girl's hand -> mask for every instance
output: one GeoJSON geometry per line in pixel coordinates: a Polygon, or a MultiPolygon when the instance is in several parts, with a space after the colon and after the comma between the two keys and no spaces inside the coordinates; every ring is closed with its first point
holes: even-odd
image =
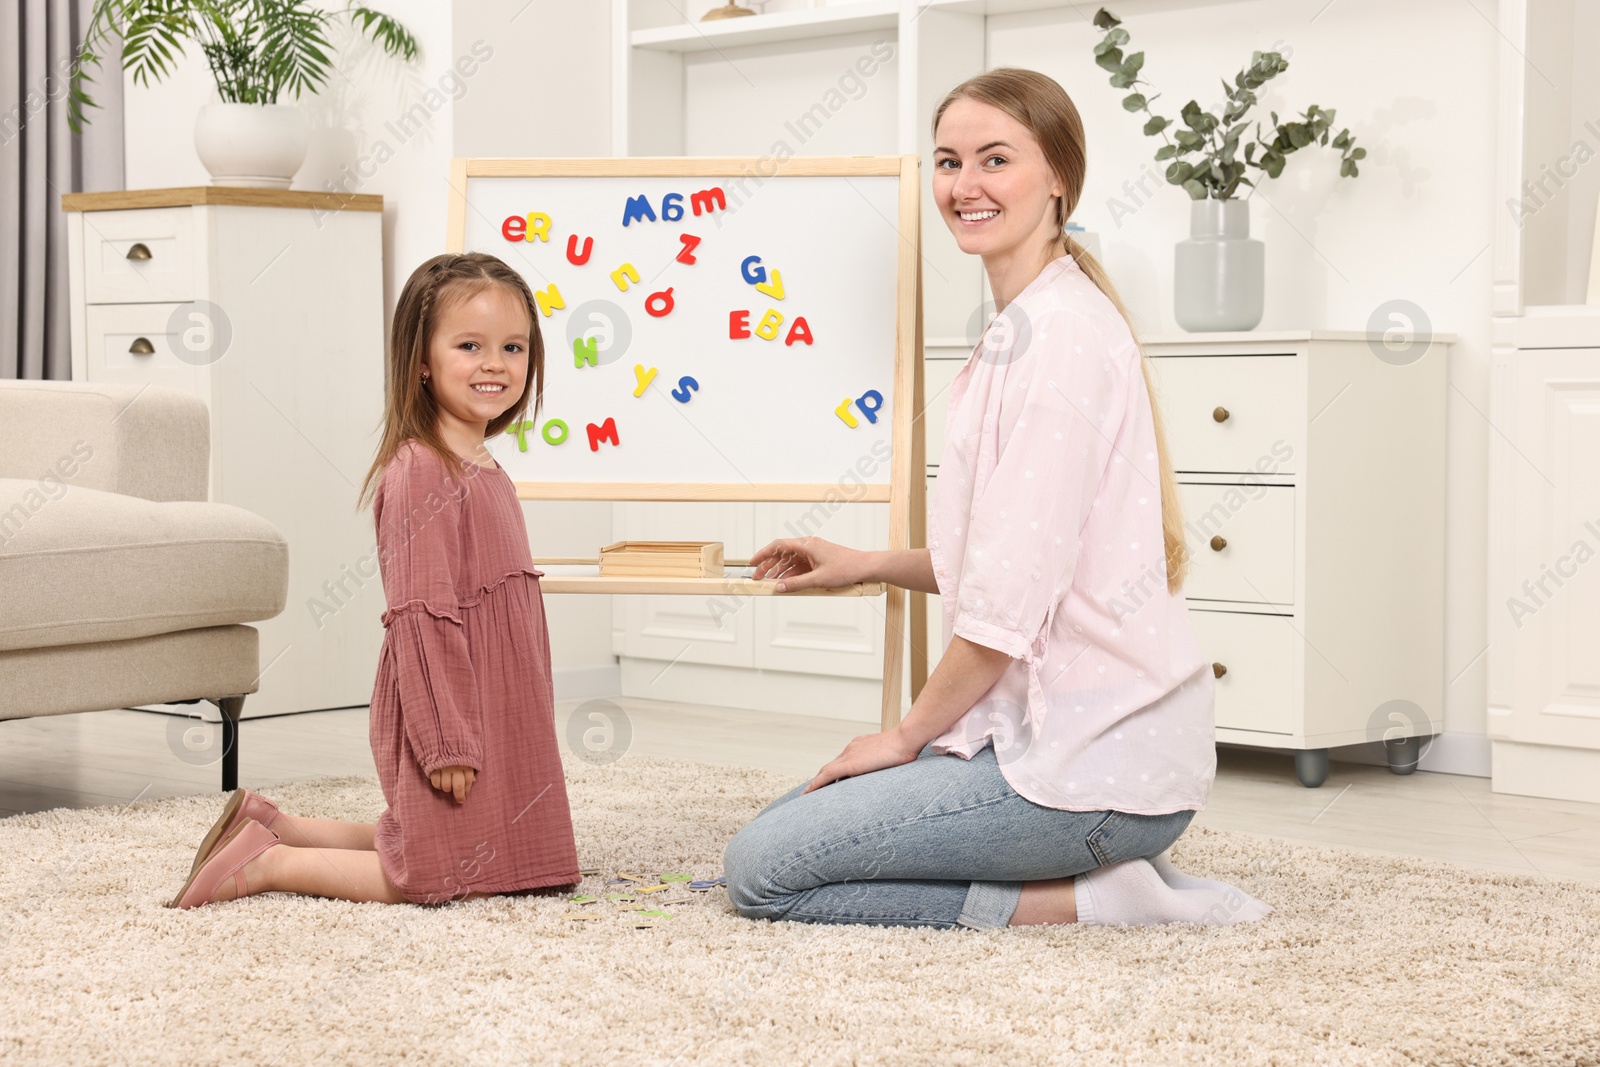
{"type": "Polygon", "coordinates": [[[431,772],[429,776],[432,786],[439,791],[454,794],[457,803],[464,803],[475,781],[476,772],[472,768],[463,766],[450,766],[431,772]]]}
{"type": "Polygon", "coordinates": [[[896,729],[857,737],[846,746],[843,753],[821,769],[803,792],[808,793],[838,780],[912,762],[917,758],[920,748],[910,744],[896,729]]]}
{"type": "Polygon", "coordinates": [[[779,579],[778,592],[788,592],[811,588],[837,588],[865,580],[869,569],[868,564],[869,553],[844,547],[815,537],[774,540],[751,557],[754,580],[779,579]]]}

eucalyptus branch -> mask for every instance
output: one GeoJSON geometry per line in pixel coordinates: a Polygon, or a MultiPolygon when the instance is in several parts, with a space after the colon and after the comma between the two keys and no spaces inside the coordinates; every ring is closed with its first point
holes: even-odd
{"type": "MultiPolygon", "coordinates": [[[[1191,100],[1179,111],[1185,129],[1174,129],[1170,139],[1166,132],[1174,121],[1155,114],[1148,106],[1159,94],[1147,97],[1137,86],[1151,84],[1139,77],[1144,65],[1144,52],[1122,54],[1131,37],[1116,17],[1102,7],[1094,16],[1094,25],[1106,33],[1094,50],[1096,64],[1109,72],[1112,87],[1134,90],[1121,101],[1125,110],[1146,113],[1145,135],[1160,135],[1164,143],[1155,153],[1155,161],[1170,161],[1164,175],[1169,184],[1181,185],[1192,199],[1232,199],[1241,185],[1257,187],[1246,174],[1253,167],[1276,179],[1281,173],[1288,155],[1315,142],[1327,147],[1336,112],[1313,105],[1300,117],[1304,121],[1281,123],[1272,112],[1272,138],[1263,138],[1260,124],[1256,122],[1254,139],[1245,143],[1241,161],[1238,145],[1247,128],[1247,114],[1259,102],[1255,91],[1288,68],[1288,62],[1279,52],[1253,52],[1250,64],[1235,75],[1232,86],[1224,78],[1222,85],[1227,101],[1220,118],[1191,100]]],[[[1358,176],[1358,161],[1366,156],[1366,149],[1356,147],[1354,138],[1346,128],[1332,138],[1331,146],[1341,151],[1340,176],[1358,176]]]]}

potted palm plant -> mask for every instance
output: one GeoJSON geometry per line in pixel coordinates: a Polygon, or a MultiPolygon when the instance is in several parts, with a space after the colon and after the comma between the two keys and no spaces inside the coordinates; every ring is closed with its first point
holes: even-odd
{"type": "Polygon", "coordinates": [[[1271,112],[1272,135],[1264,138],[1259,121],[1250,139],[1247,115],[1258,100],[1255,90],[1288,68],[1288,60],[1278,52],[1253,52],[1250,65],[1222,84],[1227,101],[1220,116],[1204,110],[1192,99],[1180,111],[1181,126],[1149,109],[1156,96],[1140,91],[1144,52],[1123,53],[1131,38],[1115,16],[1102,7],[1094,17],[1094,26],[1106,32],[1094,50],[1096,64],[1109,72],[1112,87],[1133,90],[1121,101],[1126,111],[1145,114],[1144,134],[1163,138],[1154,160],[1167,161],[1166,182],[1182,187],[1191,197],[1191,236],[1175,249],[1175,318],[1180,326],[1189,331],[1249,330],[1261,321],[1264,299],[1264,244],[1249,237],[1248,199],[1237,196],[1242,185],[1253,191],[1256,184],[1246,175],[1252,169],[1269,178],[1278,178],[1289,155],[1314,143],[1341,151],[1340,176],[1355,177],[1367,150],[1358,147],[1347,128],[1330,137],[1336,111],[1311,105],[1298,121],[1280,122],[1277,112],[1271,112]]]}
{"type": "Polygon", "coordinates": [[[327,31],[336,18],[344,18],[390,56],[412,62],[420,51],[417,41],[403,25],[382,12],[353,4],[337,14],[298,0],[95,0],[85,39],[71,77],[68,123],[75,132],[88,120],[84,108],[96,106],[85,90],[89,67],[97,67],[118,38],[122,65],[137,85],[148,85],[169,75],[186,42],[198,44],[209,65],[220,100],[201,108],[195,127],[195,148],[215,184],[287,188],[306,157],[310,124],[299,107],[279,101],[284,97],[319,92],[333,69],[327,31]]]}

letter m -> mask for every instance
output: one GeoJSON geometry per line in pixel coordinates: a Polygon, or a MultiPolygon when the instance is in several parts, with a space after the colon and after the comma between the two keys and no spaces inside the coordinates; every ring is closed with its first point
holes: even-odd
{"type": "Polygon", "coordinates": [[[719,210],[725,211],[727,207],[725,193],[721,187],[714,187],[709,189],[699,191],[691,194],[691,204],[694,215],[699,216],[704,208],[705,213],[710,213],[714,205],[719,210]]]}
{"type": "Polygon", "coordinates": [[[641,195],[629,198],[626,203],[623,221],[624,228],[633,221],[641,221],[646,218],[652,221],[657,221],[657,216],[646,195],[641,195]]]}
{"type": "Polygon", "coordinates": [[[620,444],[614,417],[608,417],[603,424],[598,426],[592,423],[587,424],[587,432],[591,451],[598,452],[599,444],[603,441],[615,446],[620,444]]]}

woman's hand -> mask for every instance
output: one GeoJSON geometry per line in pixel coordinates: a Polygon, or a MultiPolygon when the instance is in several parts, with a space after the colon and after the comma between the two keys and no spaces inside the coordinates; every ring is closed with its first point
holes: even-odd
{"type": "Polygon", "coordinates": [[[454,794],[457,803],[464,803],[475,781],[476,772],[472,768],[464,766],[450,766],[431,772],[429,776],[432,786],[442,792],[454,794]]]}
{"type": "Polygon", "coordinates": [[[836,588],[868,580],[870,553],[848,548],[814,537],[774,540],[752,556],[750,562],[754,568],[753,580],[779,579],[778,592],[790,592],[810,588],[836,588]]]}
{"type": "Polygon", "coordinates": [[[821,788],[835,781],[911,762],[917,758],[921,748],[911,743],[896,729],[873,734],[860,736],[852,740],[841,755],[823,767],[802,792],[808,793],[821,788]]]}

